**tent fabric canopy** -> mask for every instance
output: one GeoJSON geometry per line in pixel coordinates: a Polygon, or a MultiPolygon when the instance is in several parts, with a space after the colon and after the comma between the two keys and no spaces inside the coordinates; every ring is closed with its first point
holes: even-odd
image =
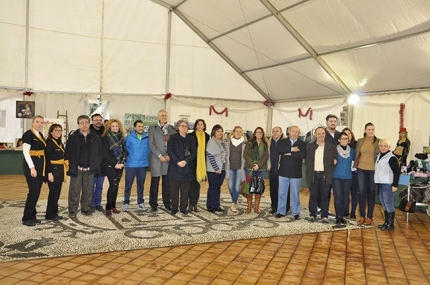
{"type": "Polygon", "coordinates": [[[386,93],[424,88],[428,89],[430,85],[429,67],[430,61],[430,2],[425,0],[404,1],[400,0],[364,0],[360,1],[348,0],[291,0],[287,1],[275,0],[251,0],[241,1],[219,0],[153,0],[172,11],[182,19],[209,44],[215,46],[219,53],[243,75],[257,85],[262,95],[274,101],[291,100],[301,98],[344,96],[354,93],[386,93]]]}

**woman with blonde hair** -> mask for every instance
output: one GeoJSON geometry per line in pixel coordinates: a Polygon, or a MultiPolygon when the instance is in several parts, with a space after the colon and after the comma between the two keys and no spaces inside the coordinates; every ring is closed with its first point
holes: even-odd
{"type": "Polygon", "coordinates": [[[23,165],[23,171],[29,189],[22,219],[22,224],[26,226],[34,226],[42,222],[36,218],[37,211],[36,210],[36,206],[40,193],[43,182],[45,182],[45,169],[46,165],[45,158],[45,154],[46,142],[41,132],[44,122],[44,118],[41,116],[35,116],[32,121],[32,127],[24,133],[22,137],[23,143],[23,154],[24,158],[23,165]]]}
{"type": "Polygon", "coordinates": [[[102,174],[108,178],[109,186],[107,194],[106,215],[111,217],[112,213],[121,213],[116,207],[116,202],[119,183],[124,169],[125,157],[125,134],[122,123],[117,119],[109,119],[105,125],[105,131],[103,132],[101,145],[103,161],[102,164],[102,174]]]}
{"type": "Polygon", "coordinates": [[[229,138],[227,142],[229,146],[227,153],[226,178],[228,181],[228,186],[232,199],[231,211],[237,212],[237,204],[239,196],[240,185],[242,181],[245,181],[245,172],[244,170],[245,160],[243,156],[246,144],[246,139],[243,134],[243,129],[239,126],[235,126],[233,130],[230,134],[229,138]]]}
{"type": "MultiPolygon", "coordinates": [[[[258,126],[254,131],[252,136],[249,141],[246,145],[244,152],[245,166],[244,164],[245,171],[245,175],[248,176],[252,170],[252,177],[260,177],[264,179],[265,173],[268,167],[269,154],[268,145],[265,134],[264,129],[258,126]]],[[[249,193],[247,197],[247,206],[246,213],[251,213],[253,194],[249,193]]],[[[261,194],[255,194],[255,205],[254,210],[256,213],[260,213],[259,204],[260,204],[261,194]]]]}

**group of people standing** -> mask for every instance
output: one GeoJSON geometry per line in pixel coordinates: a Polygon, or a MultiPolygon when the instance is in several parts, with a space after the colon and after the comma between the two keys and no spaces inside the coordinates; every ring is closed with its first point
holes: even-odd
{"type": "MultiPolygon", "coordinates": [[[[80,204],[82,215],[90,216],[96,210],[105,212],[107,217],[120,212],[116,204],[119,184],[125,168],[125,183],[123,211],[129,211],[131,188],[136,177],[137,187],[137,209],[144,211],[148,210],[144,203],[143,190],[147,169],[150,164],[151,176],[149,206],[154,213],[158,210],[158,190],[161,177],[162,183],[162,201],[166,209],[174,216],[179,212],[186,214],[191,211],[199,212],[200,182],[208,181],[206,209],[210,212],[222,212],[220,201],[221,187],[226,177],[232,201],[230,210],[237,213],[240,186],[247,176],[264,178],[269,172],[271,207],[270,212],[278,218],[285,216],[291,207],[291,214],[296,220],[300,220],[300,189],[302,177],[302,165],[305,158],[306,178],[310,190],[309,209],[309,221],[314,222],[319,213],[323,223],[328,223],[329,207],[332,187],[335,201],[336,224],[346,224],[344,217],[356,218],[355,213],[358,203],[360,214],[358,224],[371,225],[375,201],[375,182],[378,187],[380,198],[386,214],[386,221],[380,228],[392,230],[394,215],[393,199],[400,171],[396,157],[389,151],[390,141],[376,139],[373,123],[366,123],[364,137],[356,141],[353,132],[346,127],[341,133],[336,130],[337,116],[331,115],[326,116],[326,127],[316,127],[315,140],[307,144],[299,138],[300,130],[298,126],[291,126],[286,136],[278,126],[272,129],[272,136],[268,141],[263,128],[257,127],[248,141],[240,126],[235,126],[229,137],[225,140],[222,126],[214,125],[210,135],[206,133],[206,123],[202,118],[195,121],[193,133],[188,132],[188,121],[179,119],[175,128],[167,123],[168,119],[166,110],[159,110],[157,125],[149,127],[148,135],[144,131],[143,121],[134,122],[134,131],[126,137],[122,123],[117,119],[110,119],[103,124],[101,114],[92,115],[92,125],[88,116],[82,115],[77,118],[78,129],[70,133],[66,147],[61,143],[62,127],[56,123],[51,126],[46,141],[40,132],[44,119],[40,116],[33,117],[32,128],[23,134],[24,172],[29,190],[22,220],[24,225],[33,226],[41,221],[36,218],[36,205],[42,183],[47,181],[50,190],[45,218],[54,221],[62,219],[58,214],[58,201],[66,173],[71,177],[68,202],[68,216],[75,219],[80,204]],[[105,210],[101,205],[104,176],[109,180],[105,210]]],[[[259,213],[261,194],[248,194],[246,213],[251,213],[254,195],[254,212],[259,213]]]]}

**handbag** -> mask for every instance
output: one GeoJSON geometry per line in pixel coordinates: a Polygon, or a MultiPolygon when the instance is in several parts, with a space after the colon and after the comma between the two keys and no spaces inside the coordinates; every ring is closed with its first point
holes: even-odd
{"type": "Polygon", "coordinates": [[[246,181],[242,181],[239,187],[240,193],[239,191],[240,195],[241,195],[246,198],[247,197],[248,193],[246,193],[245,187],[247,186],[247,182],[246,181]]]}
{"type": "Polygon", "coordinates": [[[407,201],[406,199],[402,199],[399,204],[398,208],[402,211],[411,213],[415,213],[415,209],[416,203],[415,201],[407,201]]]}
{"type": "Polygon", "coordinates": [[[260,177],[252,177],[251,180],[250,184],[249,193],[254,194],[263,194],[264,190],[265,190],[264,179],[260,177]]]}
{"type": "Polygon", "coordinates": [[[430,187],[426,187],[428,188],[424,189],[423,194],[423,198],[422,203],[430,203],[430,187]]]}

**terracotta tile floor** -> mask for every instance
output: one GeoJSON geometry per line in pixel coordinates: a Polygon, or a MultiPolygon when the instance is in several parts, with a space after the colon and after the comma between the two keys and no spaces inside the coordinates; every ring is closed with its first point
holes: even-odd
{"type": "MultiPolygon", "coordinates": [[[[410,223],[406,225],[406,216],[396,209],[396,230],[392,232],[383,232],[376,228],[363,230],[343,231],[224,242],[105,253],[0,263],[0,284],[172,284],[211,284],[215,285],[234,284],[376,284],[430,284],[430,218],[423,212],[411,214],[409,218],[410,223]]],[[[27,193],[25,181],[23,175],[1,175],[0,180],[0,200],[24,200],[27,193]]],[[[375,209],[375,224],[382,223],[381,208],[378,204],[375,209]]],[[[301,189],[301,202],[307,205],[308,197],[307,189],[301,189]]],[[[62,199],[67,197],[68,182],[63,186],[62,199]]],[[[40,199],[46,199],[48,190],[44,185],[40,199]]],[[[148,175],[145,187],[147,195],[150,179],[148,175]]],[[[202,190],[203,196],[206,188],[204,184],[202,190]]],[[[227,191],[225,182],[222,191],[227,191]]],[[[118,201],[122,198],[120,193],[118,201]]]]}

